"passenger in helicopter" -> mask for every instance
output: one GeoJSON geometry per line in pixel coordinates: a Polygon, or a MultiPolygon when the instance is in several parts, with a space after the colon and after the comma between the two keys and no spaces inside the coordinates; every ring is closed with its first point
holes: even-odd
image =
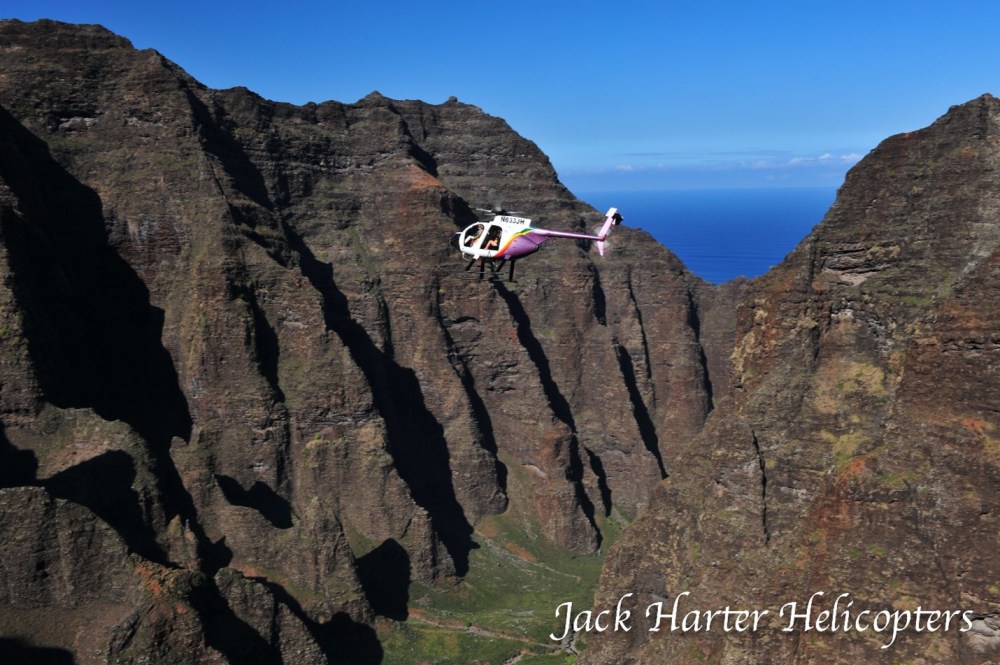
{"type": "Polygon", "coordinates": [[[481,236],[484,227],[483,224],[476,224],[473,230],[469,233],[467,238],[464,243],[466,247],[472,247],[477,239],[481,236]]]}
{"type": "Polygon", "coordinates": [[[495,250],[499,248],[501,232],[501,228],[498,226],[493,226],[488,233],[486,238],[482,246],[482,249],[491,250],[495,250]]]}

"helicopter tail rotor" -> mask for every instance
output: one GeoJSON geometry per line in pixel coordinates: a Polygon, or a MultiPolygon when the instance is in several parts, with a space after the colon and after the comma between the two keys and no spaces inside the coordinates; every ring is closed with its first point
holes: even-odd
{"type": "Polygon", "coordinates": [[[610,208],[607,213],[602,227],[598,234],[599,239],[595,242],[600,255],[604,256],[606,247],[605,242],[613,227],[621,223],[623,219],[617,208],[610,208]]]}

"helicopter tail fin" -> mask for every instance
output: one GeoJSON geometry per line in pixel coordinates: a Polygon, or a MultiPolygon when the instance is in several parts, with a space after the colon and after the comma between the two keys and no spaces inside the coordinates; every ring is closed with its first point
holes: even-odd
{"type": "Polygon", "coordinates": [[[604,257],[605,249],[605,241],[612,229],[612,227],[621,223],[623,219],[616,208],[610,208],[607,213],[602,227],[598,235],[598,239],[596,243],[599,254],[604,257]]]}

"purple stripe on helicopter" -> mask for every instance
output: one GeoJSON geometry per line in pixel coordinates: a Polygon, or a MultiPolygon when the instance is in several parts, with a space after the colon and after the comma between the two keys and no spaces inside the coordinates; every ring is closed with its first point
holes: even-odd
{"type": "Polygon", "coordinates": [[[510,241],[494,255],[494,258],[516,258],[530,254],[538,250],[540,244],[546,240],[547,236],[544,234],[535,232],[532,228],[518,233],[512,237],[510,241]]]}

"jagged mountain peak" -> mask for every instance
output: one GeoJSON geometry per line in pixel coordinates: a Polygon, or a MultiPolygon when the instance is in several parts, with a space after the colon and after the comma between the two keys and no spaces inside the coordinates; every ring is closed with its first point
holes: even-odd
{"type": "Polygon", "coordinates": [[[16,19],[0,19],[0,38],[5,41],[7,46],[17,44],[37,46],[40,42],[63,48],[88,49],[118,48],[123,49],[133,49],[131,41],[97,24],[73,24],[47,19],[27,22],[16,19]]]}

